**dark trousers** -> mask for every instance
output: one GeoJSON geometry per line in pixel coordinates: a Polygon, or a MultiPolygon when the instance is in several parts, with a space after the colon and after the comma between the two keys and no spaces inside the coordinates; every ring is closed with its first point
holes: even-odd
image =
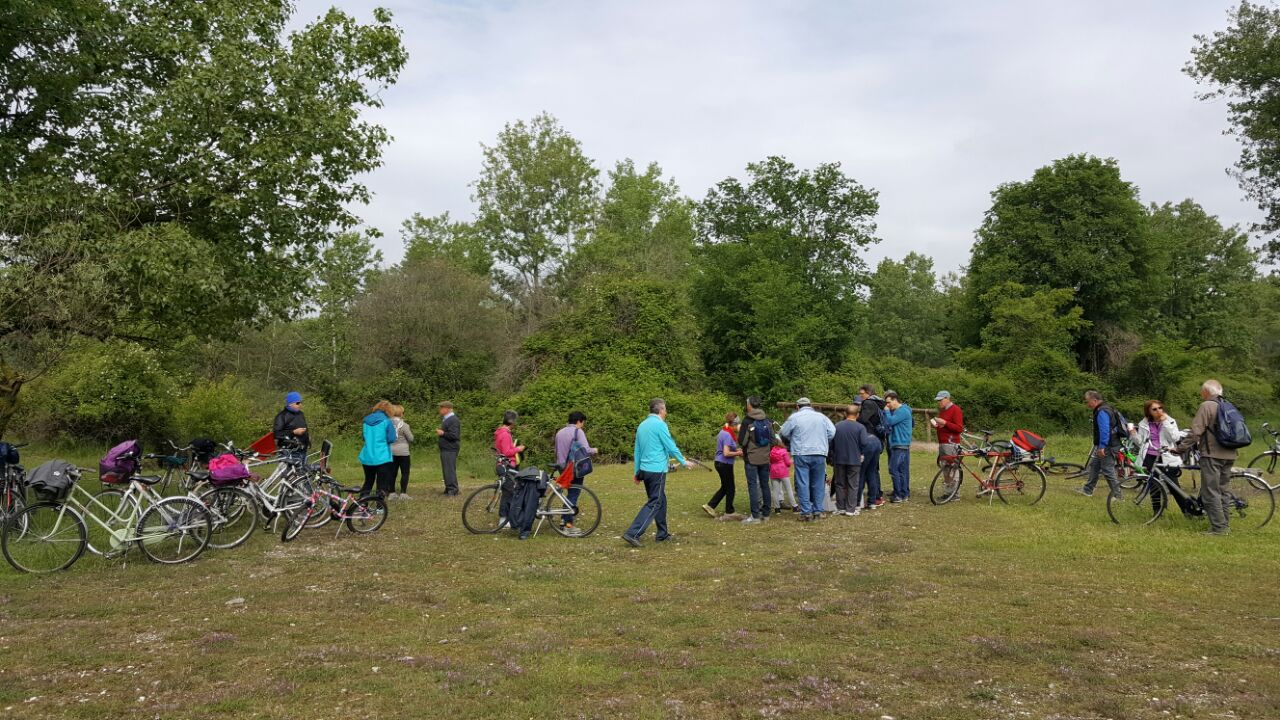
{"type": "MultiPolygon", "coordinates": [[[[1166,494],[1159,485],[1151,484],[1151,498],[1153,509],[1161,507],[1167,504],[1168,500],[1165,496],[1166,494]]],[[[1165,467],[1161,470],[1174,484],[1180,486],[1178,481],[1182,471],[1178,468],[1165,467]]],[[[1158,459],[1158,456],[1148,455],[1143,458],[1142,467],[1150,475],[1158,459]]],[[[1173,498],[1181,509],[1182,503],[1181,498],[1175,495],[1173,498]]]]}
{"type": "Polygon", "coordinates": [[[362,465],[365,479],[361,491],[361,496],[369,495],[376,482],[378,494],[384,496],[393,491],[395,478],[396,466],[393,461],[378,465],[362,465]]]}
{"type": "Polygon", "coordinates": [[[770,468],[769,464],[756,465],[749,463],[744,463],[751,513],[754,518],[769,518],[772,511],[772,501],[769,474],[770,468]]]}
{"type": "Polygon", "coordinates": [[[858,507],[859,489],[862,474],[860,465],[852,465],[838,464],[834,466],[833,483],[837,510],[850,512],[858,507]]]}
{"type": "Polygon", "coordinates": [[[400,491],[402,494],[407,492],[407,487],[409,480],[411,464],[411,458],[407,455],[402,456],[393,456],[393,462],[394,466],[392,488],[394,491],[395,482],[394,484],[395,474],[398,473],[400,481],[400,491]]]}
{"type": "Polygon", "coordinates": [[[713,508],[717,507],[721,500],[725,500],[725,512],[732,515],[735,511],[734,504],[736,492],[734,473],[734,465],[729,463],[715,462],[715,468],[720,480],[720,487],[712,496],[708,504],[713,508]]]}
{"type": "Polygon", "coordinates": [[[456,466],[457,467],[458,450],[451,451],[441,450],[440,453],[442,472],[444,477],[445,491],[448,494],[457,494],[459,491],[456,466]]]}
{"type": "Polygon", "coordinates": [[[666,473],[640,471],[635,475],[644,485],[648,500],[641,509],[627,532],[628,536],[638,539],[645,533],[650,523],[655,523],[657,528],[657,540],[663,540],[670,534],[667,525],[667,502],[665,490],[666,473]]]}
{"type": "Polygon", "coordinates": [[[880,467],[879,462],[881,450],[864,454],[858,495],[858,505],[873,503],[881,496],[880,467]]]}

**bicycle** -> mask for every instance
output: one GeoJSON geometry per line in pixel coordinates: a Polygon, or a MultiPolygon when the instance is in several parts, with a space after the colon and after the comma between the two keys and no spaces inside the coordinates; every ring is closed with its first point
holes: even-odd
{"type": "MultiPolygon", "coordinates": [[[[150,561],[165,564],[176,564],[194,560],[208,546],[212,523],[209,511],[202,503],[187,497],[162,498],[143,511],[136,500],[127,500],[123,492],[113,497],[122,498],[118,506],[110,507],[79,485],[84,470],[74,467],[70,486],[63,497],[45,500],[29,505],[17,519],[11,519],[0,533],[0,550],[9,564],[21,572],[44,573],[66,569],[79,560],[86,550],[108,557],[122,556],[136,545],[150,561]],[[97,547],[90,544],[90,529],[97,547]]],[[[146,487],[141,479],[129,479],[130,488],[142,492],[146,487]]]]}
{"type": "MultiPolygon", "coordinates": [[[[1206,514],[1199,498],[1188,493],[1169,475],[1167,465],[1156,464],[1150,473],[1143,473],[1139,491],[1128,497],[1108,495],[1107,512],[1113,523],[1123,525],[1129,524],[1150,525],[1160,518],[1168,507],[1170,497],[1174,500],[1186,519],[1204,518],[1206,514]]],[[[1230,511],[1238,521],[1251,529],[1260,529],[1269,523],[1275,512],[1274,489],[1258,475],[1233,469],[1229,481],[1231,487],[1223,489],[1230,511]]]]}
{"type": "MultiPolygon", "coordinates": [[[[274,463],[277,467],[267,478],[219,488],[212,485],[207,472],[193,473],[193,477],[201,478],[197,488],[206,487],[198,496],[203,500],[215,501],[214,494],[226,487],[240,490],[251,498],[255,515],[254,524],[261,520],[264,531],[272,532],[276,530],[276,521],[285,517],[285,513],[303,506],[314,490],[311,473],[318,466],[307,465],[303,459],[278,455],[264,459],[254,451],[237,448],[229,441],[222,446],[243,462],[248,469],[274,463]]],[[[328,514],[317,513],[308,520],[307,527],[313,528],[320,527],[329,520],[328,514]]],[[[328,440],[324,442],[321,453],[323,459],[327,459],[327,449],[332,447],[328,440]]]]}
{"type": "MultiPolygon", "coordinates": [[[[20,515],[22,511],[26,507],[25,496],[25,486],[26,478],[25,469],[19,463],[6,463],[0,462],[0,528],[6,523],[9,517],[20,515]]],[[[26,443],[9,446],[15,449],[25,447],[26,443]]]]}
{"type": "Polygon", "coordinates": [[[1267,435],[1263,438],[1269,448],[1250,460],[1246,467],[1252,470],[1256,470],[1261,477],[1273,490],[1280,489],[1280,477],[1277,473],[1277,467],[1280,462],[1280,432],[1272,428],[1269,423],[1264,422],[1261,427],[1267,435]]]}
{"type": "Polygon", "coordinates": [[[352,533],[365,534],[375,532],[385,524],[388,513],[387,502],[379,494],[360,496],[362,488],[344,487],[331,478],[320,479],[304,507],[286,511],[285,522],[281,534],[282,543],[291,541],[307,526],[311,514],[322,506],[326,521],[330,519],[338,519],[340,533],[343,522],[352,533]]]}
{"type": "MultiPolygon", "coordinates": [[[[533,532],[535,537],[545,520],[552,519],[551,528],[561,536],[581,538],[589,536],[598,528],[602,514],[599,499],[591,489],[581,484],[563,488],[553,479],[548,479],[548,492],[536,511],[537,526],[533,532]],[[576,486],[580,491],[576,504],[569,502],[568,491],[576,486]]],[[[470,532],[476,534],[493,534],[509,526],[503,513],[503,483],[515,483],[519,470],[500,460],[496,468],[498,481],[478,488],[467,497],[462,509],[463,526],[470,532]]],[[[563,469],[553,464],[552,471],[558,474],[563,469]]]]}
{"type": "Polygon", "coordinates": [[[1002,443],[992,443],[988,446],[969,449],[962,446],[958,454],[939,456],[940,466],[931,483],[929,492],[931,504],[943,505],[957,499],[966,471],[979,485],[979,497],[986,494],[991,502],[998,496],[1003,503],[1031,506],[1036,504],[1042,499],[1047,485],[1044,472],[1035,462],[1033,457],[1010,444],[1007,450],[1001,447],[1002,443]],[[991,461],[985,477],[973,471],[964,461],[970,457],[978,457],[991,461]]]}

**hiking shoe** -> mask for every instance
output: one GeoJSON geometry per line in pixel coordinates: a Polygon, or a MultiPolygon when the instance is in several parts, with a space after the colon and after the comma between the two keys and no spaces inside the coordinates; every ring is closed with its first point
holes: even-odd
{"type": "Polygon", "coordinates": [[[742,520],[740,524],[758,524],[762,521],[758,518],[753,516],[752,517],[748,517],[742,520]]]}
{"type": "Polygon", "coordinates": [[[641,543],[639,539],[625,533],[620,536],[624,541],[633,547],[637,548],[641,548],[641,543]]]}
{"type": "Polygon", "coordinates": [[[711,517],[716,518],[718,514],[715,509],[708,504],[705,504],[701,506],[704,511],[711,517]]]}
{"type": "Polygon", "coordinates": [[[1092,497],[1093,495],[1092,491],[1089,491],[1082,487],[1081,488],[1077,488],[1073,491],[1086,497],[1092,497]]]}

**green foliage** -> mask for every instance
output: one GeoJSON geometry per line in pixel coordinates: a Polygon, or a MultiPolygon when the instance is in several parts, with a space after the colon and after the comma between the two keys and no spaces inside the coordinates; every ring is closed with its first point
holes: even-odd
{"type": "Polygon", "coordinates": [[[178,394],[170,376],[163,368],[156,352],[134,343],[114,340],[106,342],[81,341],[69,349],[55,368],[32,384],[23,414],[18,418],[19,430],[29,436],[48,438],[65,435],[71,438],[110,442],[133,438],[152,440],[168,436],[178,394]]]}
{"type": "Polygon", "coordinates": [[[703,326],[705,366],[720,385],[735,393],[758,393],[775,398],[792,394],[797,379],[838,367],[855,334],[854,318],[859,307],[858,289],[864,284],[865,266],[859,252],[875,241],[874,217],[878,209],[877,195],[843,174],[837,164],[825,164],[804,172],[783,158],[772,157],[747,166],[749,181],[745,185],[732,177],[717,184],[699,207],[700,253],[693,298],[703,326]]]}
{"type": "Polygon", "coordinates": [[[1196,357],[1189,351],[1185,342],[1158,337],[1145,341],[1140,349],[1131,356],[1126,366],[1118,371],[1113,378],[1119,392],[1129,395],[1157,399],[1163,402],[1170,402],[1195,367],[1196,357]]]}
{"type": "Polygon", "coordinates": [[[951,319],[950,300],[940,288],[930,258],[914,252],[909,254],[901,261],[883,260],[868,280],[869,294],[863,344],[879,352],[922,365],[939,366],[946,364],[952,354],[947,342],[947,329],[951,319]]]}
{"type": "Polygon", "coordinates": [[[1053,386],[1062,380],[1079,374],[1070,353],[1073,338],[1090,323],[1082,319],[1083,309],[1073,304],[1074,296],[1069,289],[1043,289],[1032,291],[1018,283],[1006,282],[993,287],[981,297],[980,302],[991,309],[990,321],[982,330],[982,347],[965,349],[957,353],[957,360],[964,366],[974,370],[1003,374],[1016,382],[1037,387],[1053,386]]]}
{"type": "Polygon", "coordinates": [[[978,328],[994,317],[991,288],[1009,281],[1034,289],[1068,290],[1089,323],[1077,347],[1080,362],[1085,369],[1105,370],[1105,340],[1108,329],[1130,327],[1139,316],[1141,292],[1147,285],[1149,250],[1144,224],[1144,211],[1134,186],[1122,179],[1116,162],[1077,154],[1037,170],[1029,181],[1006,183],[997,189],[973,247],[968,280],[968,310],[979,319],[978,328]]]}
{"type": "MultiPolygon", "coordinates": [[[[176,436],[186,440],[205,437],[221,441],[231,439],[243,446],[271,428],[271,415],[265,413],[259,401],[261,394],[256,394],[235,378],[228,377],[218,381],[203,380],[194,385],[173,409],[172,415],[176,436]]],[[[308,402],[308,416],[313,412],[308,402]]]]}
{"type": "Polygon", "coordinates": [[[405,246],[404,264],[408,265],[426,259],[435,258],[442,259],[458,267],[486,277],[493,271],[493,258],[485,243],[485,238],[478,233],[474,225],[451,220],[448,211],[437,216],[425,217],[417,212],[401,224],[401,236],[405,246]]]}
{"type": "MultiPolygon", "coordinates": [[[[1246,1],[1240,3],[1230,14],[1231,25],[1225,30],[1196,36],[1197,45],[1192,52],[1192,60],[1183,68],[1186,73],[1210,88],[1201,98],[1208,100],[1228,98],[1230,133],[1240,138],[1243,147],[1234,172],[1247,196],[1256,201],[1266,215],[1259,229],[1274,235],[1280,231],[1280,7],[1246,1]]],[[[1280,239],[1273,238],[1268,246],[1271,262],[1280,262],[1280,239]]]]}

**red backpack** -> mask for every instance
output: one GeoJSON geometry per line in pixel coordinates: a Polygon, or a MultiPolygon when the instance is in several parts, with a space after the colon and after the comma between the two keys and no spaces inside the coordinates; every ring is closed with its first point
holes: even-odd
{"type": "Polygon", "coordinates": [[[1041,451],[1046,445],[1044,438],[1028,430],[1017,430],[1012,435],[1011,442],[1019,448],[1030,453],[1035,453],[1041,451]]]}

